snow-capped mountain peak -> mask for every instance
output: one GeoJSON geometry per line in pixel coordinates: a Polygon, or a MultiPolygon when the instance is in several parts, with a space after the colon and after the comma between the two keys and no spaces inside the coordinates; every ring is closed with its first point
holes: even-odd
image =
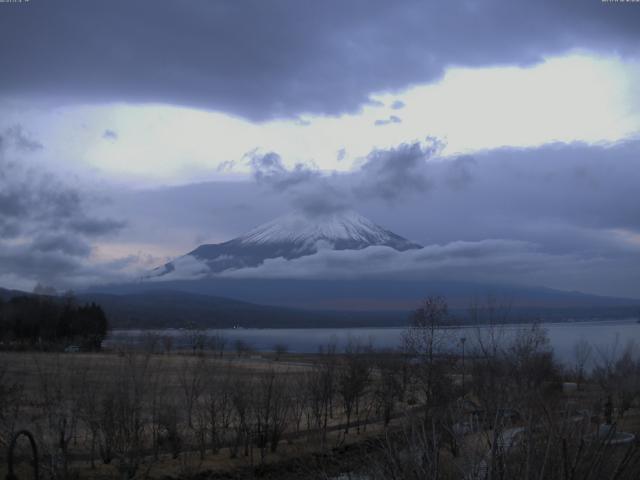
{"type": "Polygon", "coordinates": [[[377,225],[354,211],[348,210],[309,217],[301,212],[293,212],[256,227],[244,235],[223,243],[201,245],[190,253],[154,270],[152,276],[163,276],[174,272],[184,265],[190,268],[199,267],[200,274],[217,273],[225,270],[259,266],[267,259],[281,257],[289,260],[316,253],[323,248],[338,250],[358,250],[372,246],[385,246],[401,251],[423,247],[377,225]]]}
{"type": "Polygon", "coordinates": [[[380,227],[353,210],[348,211],[325,214],[310,218],[303,213],[296,211],[280,217],[259,226],[239,238],[244,245],[254,245],[280,243],[315,243],[321,241],[332,243],[336,242],[351,241],[366,243],[372,245],[381,245],[398,240],[398,236],[380,227]]]}

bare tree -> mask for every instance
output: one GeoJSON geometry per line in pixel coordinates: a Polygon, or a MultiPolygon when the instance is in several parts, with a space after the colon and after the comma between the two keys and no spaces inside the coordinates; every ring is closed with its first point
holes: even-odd
{"type": "Polygon", "coordinates": [[[585,370],[587,365],[591,358],[593,350],[592,346],[584,339],[580,339],[573,347],[573,372],[578,389],[580,389],[585,378],[585,370]]]}
{"type": "Polygon", "coordinates": [[[182,396],[182,403],[186,414],[187,424],[189,428],[193,429],[193,414],[199,400],[204,392],[206,367],[205,358],[199,358],[192,362],[188,357],[184,357],[178,373],[178,380],[182,396]]]}
{"type": "Polygon", "coordinates": [[[134,478],[144,463],[144,433],[148,418],[145,413],[144,409],[147,398],[149,380],[153,374],[153,370],[150,365],[150,356],[130,353],[123,356],[119,374],[116,376],[109,399],[112,411],[111,416],[113,422],[109,447],[118,461],[118,468],[124,479],[134,478]]]}
{"type": "Polygon", "coordinates": [[[8,445],[11,438],[16,428],[17,421],[20,417],[23,404],[24,383],[15,379],[10,375],[7,363],[4,358],[0,358],[0,445],[8,445]]]}
{"type": "Polygon", "coordinates": [[[158,445],[168,445],[170,451],[173,459],[178,459],[182,450],[184,441],[180,424],[180,418],[177,404],[167,399],[159,405],[158,416],[158,425],[161,430],[160,437],[158,441],[158,445]]]}
{"type": "Polygon", "coordinates": [[[221,332],[217,332],[209,338],[209,344],[214,353],[214,355],[220,358],[224,357],[224,353],[227,343],[227,338],[221,332]]]}
{"type": "Polygon", "coordinates": [[[307,383],[310,405],[310,415],[313,419],[314,426],[320,435],[320,442],[323,449],[326,445],[326,441],[329,418],[332,417],[333,398],[335,394],[336,384],[337,359],[336,352],[336,346],[333,342],[325,347],[321,347],[319,351],[319,358],[314,365],[312,370],[308,375],[308,379],[307,383]]]}
{"type": "Polygon", "coordinates": [[[447,350],[452,335],[445,329],[448,319],[448,305],[443,297],[428,297],[413,314],[411,324],[404,336],[405,349],[415,361],[413,372],[423,396],[425,426],[429,425],[429,420],[432,408],[445,402],[451,390],[451,379],[446,373],[451,360],[447,350]]]}
{"type": "Polygon", "coordinates": [[[150,354],[155,354],[160,352],[161,346],[161,339],[159,335],[153,332],[148,332],[144,334],[143,343],[143,347],[144,351],[150,354]]]}
{"type": "Polygon", "coordinates": [[[292,376],[287,384],[289,389],[288,394],[291,406],[291,421],[293,422],[295,433],[299,434],[301,430],[301,425],[303,417],[308,413],[309,401],[309,396],[308,377],[303,374],[298,374],[292,376]]]}
{"type": "Polygon", "coordinates": [[[173,337],[170,335],[165,335],[162,337],[162,341],[165,355],[169,355],[171,353],[173,346],[173,337]]]}
{"type": "Polygon", "coordinates": [[[98,445],[100,428],[100,402],[103,396],[104,384],[102,380],[97,378],[95,371],[86,377],[86,382],[79,393],[78,410],[78,416],[83,423],[90,436],[90,447],[89,451],[91,468],[95,469],[95,459],[98,445]]]}
{"type": "Polygon", "coordinates": [[[163,371],[158,371],[153,377],[149,383],[148,390],[148,405],[150,418],[149,430],[151,434],[151,441],[154,460],[159,461],[160,445],[163,440],[163,427],[161,421],[161,417],[164,404],[162,400],[168,396],[166,384],[167,382],[163,371]]]}
{"type": "Polygon", "coordinates": [[[207,377],[206,400],[208,407],[208,425],[211,450],[213,454],[218,453],[219,449],[225,440],[227,440],[233,414],[233,406],[232,395],[233,381],[231,368],[227,367],[223,375],[215,375],[215,372],[209,371],[207,377]]]}
{"type": "Polygon", "coordinates": [[[251,351],[251,347],[248,343],[241,339],[237,339],[235,342],[235,347],[236,353],[238,357],[248,357],[251,351]]]}
{"type": "Polygon", "coordinates": [[[184,331],[186,343],[189,347],[194,355],[199,354],[203,354],[207,341],[207,337],[205,332],[203,328],[192,322],[187,325],[184,331]]]}
{"type": "MultiPolygon", "coordinates": [[[[371,365],[369,356],[372,350],[370,345],[363,345],[354,339],[350,339],[345,350],[344,361],[339,365],[338,372],[337,389],[343,400],[344,409],[346,417],[345,433],[349,433],[353,412],[359,418],[361,400],[370,381],[372,364],[371,365]]],[[[359,431],[359,421],[358,423],[358,433],[359,431]]]]}
{"type": "Polygon", "coordinates": [[[40,358],[34,356],[38,375],[38,389],[41,400],[40,407],[44,422],[36,424],[44,428],[40,431],[41,442],[52,476],[67,478],[71,475],[70,464],[70,445],[76,434],[79,420],[79,395],[85,382],[86,370],[76,363],[63,363],[59,355],[45,364],[40,362],[40,358]]]}
{"type": "MultiPolygon", "coordinates": [[[[558,410],[556,404],[560,390],[558,368],[554,362],[546,331],[536,324],[515,328],[504,329],[496,335],[492,335],[488,341],[486,336],[477,342],[472,365],[472,389],[481,406],[481,430],[488,452],[483,461],[486,469],[490,475],[503,478],[507,467],[505,463],[511,454],[510,450],[523,436],[525,444],[533,445],[534,439],[533,435],[543,418],[548,418],[549,412],[558,410]],[[514,428],[514,420],[523,426],[514,428]]],[[[531,470],[537,467],[534,449],[529,449],[520,463],[531,470]]],[[[492,329],[500,328],[492,325],[492,329]]]]}
{"type": "Polygon", "coordinates": [[[631,406],[633,402],[640,394],[640,361],[637,347],[632,340],[621,350],[618,336],[610,346],[596,350],[598,354],[594,361],[593,377],[600,385],[610,402],[614,402],[620,417],[622,417],[631,406]]]}
{"type": "Polygon", "coordinates": [[[391,421],[397,401],[401,400],[403,396],[402,391],[402,380],[403,360],[393,353],[389,352],[379,358],[376,364],[376,368],[379,375],[378,381],[375,384],[374,394],[376,403],[376,410],[382,415],[384,427],[387,427],[391,421]]]}
{"type": "Polygon", "coordinates": [[[363,473],[373,480],[400,479],[407,480],[440,479],[456,478],[447,468],[447,464],[441,459],[441,445],[439,437],[434,428],[426,428],[424,422],[408,416],[405,420],[402,430],[396,435],[387,434],[381,441],[378,448],[367,454],[363,473]]]}
{"type": "Polygon", "coordinates": [[[236,377],[231,384],[231,400],[233,407],[233,417],[231,423],[234,433],[234,438],[229,450],[231,458],[235,458],[239,453],[239,448],[244,447],[244,455],[248,457],[250,452],[252,427],[250,422],[252,413],[253,402],[251,401],[253,397],[254,387],[252,378],[240,377],[236,377]]]}
{"type": "Polygon", "coordinates": [[[261,376],[254,390],[252,409],[255,441],[260,451],[261,461],[264,461],[267,446],[270,446],[271,452],[276,452],[280,440],[287,425],[290,404],[285,383],[284,375],[271,371],[261,376]]]}
{"type": "Polygon", "coordinates": [[[276,361],[280,360],[282,356],[283,356],[287,353],[289,349],[287,344],[281,343],[276,343],[273,348],[275,353],[275,357],[276,361]]]}

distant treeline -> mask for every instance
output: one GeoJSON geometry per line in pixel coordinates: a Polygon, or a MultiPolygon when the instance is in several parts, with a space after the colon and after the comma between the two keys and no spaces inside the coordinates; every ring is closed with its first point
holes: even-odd
{"type": "Polygon", "coordinates": [[[37,346],[46,349],[55,349],[71,345],[75,345],[84,350],[99,350],[108,330],[108,319],[100,306],[94,303],[81,305],[71,296],[67,296],[61,299],[56,297],[35,295],[23,295],[4,300],[0,296],[0,340],[5,347],[33,347],[37,346]]]}

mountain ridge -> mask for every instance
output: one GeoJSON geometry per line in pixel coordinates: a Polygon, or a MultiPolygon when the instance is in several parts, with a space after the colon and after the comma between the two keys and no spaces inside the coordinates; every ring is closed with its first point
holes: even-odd
{"type": "MultiPolygon", "coordinates": [[[[230,328],[239,326],[247,328],[313,328],[404,327],[408,324],[411,311],[419,306],[419,302],[405,305],[392,310],[377,309],[345,310],[335,306],[331,309],[303,308],[290,305],[278,305],[258,303],[225,296],[191,292],[175,288],[161,288],[162,284],[152,284],[154,288],[139,284],[134,288],[125,286],[108,288],[102,291],[92,291],[78,292],[76,298],[81,303],[95,302],[103,308],[109,320],[111,328],[128,329],[182,328],[192,326],[204,328],[230,328]]],[[[634,304],[632,300],[615,299],[619,300],[608,305],[556,308],[512,306],[498,302],[497,307],[509,312],[507,321],[515,323],[530,321],[566,321],[571,319],[596,320],[631,318],[637,316],[640,308],[640,301],[634,304]]],[[[471,306],[454,303],[450,307],[453,324],[469,324],[473,321],[471,306]]],[[[31,296],[36,294],[17,290],[0,289],[0,298],[6,300],[15,296],[31,296]]],[[[55,300],[61,297],[48,297],[55,300]]],[[[188,288],[184,282],[181,287],[188,288]]]]}
{"type": "Polygon", "coordinates": [[[188,270],[203,276],[222,272],[226,270],[260,266],[265,260],[281,257],[290,260],[314,254],[322,249],[341,250],[359,250],[372,246],[386,246],[399,251],[423,248],[418,243],[412,242],[376,224],[353,210],[340,211],[310,217],[299,211],[292,212],[260,225],[240,236],[225,242],[214,244],[203,244],[185,255],[154,269],[148,278],[167,276],[180,270],[188,270]]]}

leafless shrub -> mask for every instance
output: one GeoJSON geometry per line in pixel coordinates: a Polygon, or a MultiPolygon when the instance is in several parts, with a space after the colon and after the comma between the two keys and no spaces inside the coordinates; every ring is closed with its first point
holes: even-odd
{"type": "Polygon", "coordinates": [[[591,345],[585,339],[581,339],[573,346],[573,357],[572,372],[579,390],[585,379],[587,366],[592,357],[593,349],[591,345]]]}
{"type": "Polygon", "coordinates": [[[166,402],[160,405],[158,416],[158,425],[160,428],[159,439],[158,441],[159,445],[166,445],[171,453],[173,459],[177,459],[182,451],[183,447],[183,437],[180,422],[180,418],[177,405],[171,402],[166,402]]]}
{"type": "Polygon", "coordinates": [[[182,405],[185,411],[188,427],[192,429],[194,428],[193,420],[194,412],[200,399],[204,392],[206,365],[204,358],[199,358],[194,361],[188,357],[184,357],[178,373],[179,384],[182,396],[182,405]]]}
{"type": "Polygon", "coordinates": [[[112,412],[109,416],[112,423],[109,427],[110,444],[106,445],[113,453],[118,462],[118,468],[123,478],[128,479],[134,478],[145,461],[144,448],[144,434],[148,419],[144,411],[148,390],[148,383],[152,375],[153,370],[150,366],[150,356],[131,353],[122,357],[121,372],[112,384],[111,390],[108,394],[108,406],[112,412]]]}
{"type": "Polygon", "coordinates": [[[202,457],[198,454],[193,452],[184,452],[179,455],[178,473],[179,471],[180,478],[193,478],[200,472],[202,465],[203,461],[202,457]]]}
{"type": "Polygon", "coordinates": [[[286,428],[290,409],[290,403],[287,392],[284,375],[271,371],[260,377],[254,389],[252,414],[253,435],[256,445],[260,449],[261,461],[264,461],[267,445],[272,453],[276,452],[280,440],[286,428]]]}
{"type": "Polygon", "coordinates": [[[251,354],[252,350],[251,345],[241,339],[237,339],[234,344],[236,353],[238,357],[247,357],[251,354]]]}
{"type": "Polygon", "coordinates": [[[170,354],[173,348],[173,337],[170,335],[165,335],[162,337],[162,341],[164,352],[167,356],[168,355],[170,354]]]}
{"type": "Polygon", "coordinates": [[[222,375],[217,376],[210,371],[208,375],[208,381],[205,394],[208,417],[208,428],[209,432],[210,446],[212,453],[217,453],[224,442],[229,440],[228,433],[230,429],[234,408],[232,396],[233,379],[230,369],[226,369],[222,375]]]}
{"type": "Polygon", "coordinates": [[[339,365],[337,375],[337,389],[342,398],[346,418],[345,433],[349,433],[353,412],[357,416],[358,432],[360,428],[359,422],[361,401],[370,382],[372,365],[369,356],[372,350],[371,345],[364,345],[354,339],[350,339],[345,350],[343,360],[339,365]]]}
{"type": "Polygon", "coordinates": [[[253,397],[254,387],[252,378],[237,377],[230,383],[231,391],[231,401],[233,409],[233,415],[230,423],[234,433],[234,437],[230,446],[230,455],[233,459],[238,456],[242,447],[245,456],[249,456],[250,453],[252,428],[251,423],[251,419],[253,403],[251,400],[253,397]]]}
{"type": "Polygon", "coordinates": [[[205,347],[207,343],[207,336],[203,328],[193,323],[189,323],[185,329],[184,332],[186,344],[191,350],[194,355],[199,354],[203,354],[205,347]]]}
{"type": "Polygon", "coordinates": [[[149,354],[153,354],[160,353],[161,345],[161,337],[157,334],[153,332],[146,332],[143,338],[143,351],[149,354]]]}
{"type": "Polygon", "coordinates": [[[441,297],[428,297],[414,313],[411,320],[411,324],[404,337],[405,352],[412,357],[413,363],[412,367],[413,377],[422,395],[422,400],[424,404],[424,419],[426,428],[429,428],[431,411],[435,407],[440,407],[446,403],[451,395],[452,389],[452,382],[447,373],[451,366],[451,358],[448,350],[451,342],[451,333],[444,328],[448,322],[448,307],[446,301],[441,297]]]}
{"type": "Polygon", "coordinates": [[[0,445],[4,447],[8,445],[12,436],[16,429],[16,424],[21,416],[21,412],[23,401],[24,385],[22,381],[18,381],[9,377],[7,363],[3,357],[0,357],[0,445]]]}
{"type": "Polygon", "coordinates": [[[320,443],[323,449],[326,445],[327,431],[329,420],[333,415],[333,403],[336,385],[336,374],[337,366],[336,347],[335,343],[331,343],[325,348],[321,348],[319,354],[319,359],[314,365],[312,370],[308,375],[308,380],[307,384],[309,396],[310,406],[309,413],[313,423],[313,426],[320,436],[320,443]]]}
{"type": "Polygon", "coordinates": [[[38,392],[40,400],[39,407],[41,417],[43,421],[37,423],[40,442],[44,456],[46,460],[45,464],[51,476],[56,477],[68,478],[71,474],[70,455],[70,446],[76,435],[79,419],[80,394],[85,384],[86,370],[76,363],[63,365],[58,354],[53,360],[43,364],[38,356],[34,357],[38,373],[38,392]]]}
{"type": "Polygon", "coordinates": [[[224,356],[224,352],[227,344],[227,338],[221,332],[217,332],[210,336],[208,340],[209,345],[215,356],[222,358],[224,356]]]}
{"type": "MultiPolygon", "coordinates": [[[[622,418],[631,407],[640,395],[640,360],[637,347],[633,341],[628,343],[621,350],[617,336],[612,345],[597,350],[592,376],[598,383],[605,393],[614,404],[613,408],[617,408],[618,415],[622,418]]],[[[606,422],[611,423],[612,419],[610,417],[606,422]]]]}
{"type": "Polygon", "coordinates": [[[456,478],[447,471],[447,466],[442,460],[440,439],[435,424],[425,425],[424,420],[418,421],[408,416],[401,431],[396,433],[388,432],[371,454],[367,456],[367,465],[364,470],[365,477],[374,480],[398,479],[409,480],[436,479],[451,479],[456,478]]]}
{"type": "Polygon", "coordinates": [[[308,413],[310,397],[309,399],[310,392],[308,384],[308,378],[306,375],[298,374],[291,377],[287,383],[288,391],[288,395],[290,402],[290,416],[294,429],[295,434],[299,435],[301,431],[302,421],[308,413]]]}
{"type": "Polygon", "coordinates": [[[379,377],[377,382],[374,383],[374,394],[375,408],[378,414],[382,415],[384,427],[387,427],[391,420],[397,403],[403,400],[403,391],[402,376],[404,365],[404,359],[390,352],[379,357],[375,365],[379,377]]]}
{"type": "Polygon", "coordinates": [[[276,343],[273,348],[275,354],[275,358],[277,362],[282,356],[283,356],[288,353],[289,349],[288,345],[284,343],[276,343]]]}

